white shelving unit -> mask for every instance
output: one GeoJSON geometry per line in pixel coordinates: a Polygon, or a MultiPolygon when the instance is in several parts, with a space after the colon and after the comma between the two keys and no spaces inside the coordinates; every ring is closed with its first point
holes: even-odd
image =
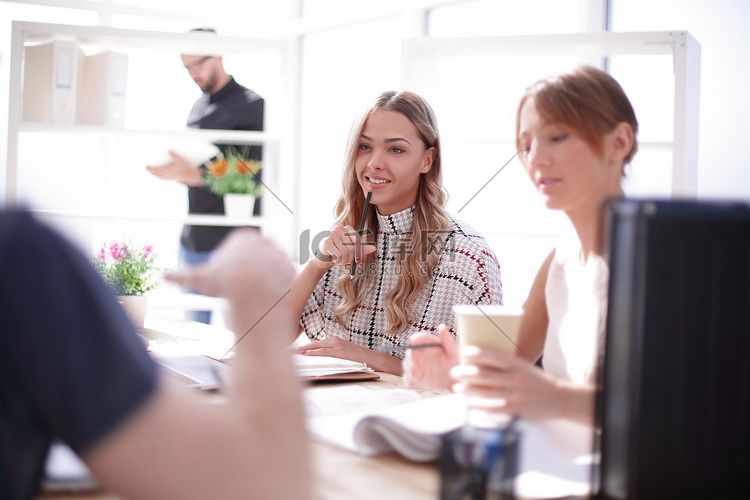
{"type": "MultiPolygon", "coordinates": [[[[440,79],[438,74],[441,60],[460,58],[533,57],[538,56],[573,57],[581,64],[601,65],[606,58],[613,56],[671,55],[674,76],[673,138],[671,142],[652,145],[659,148],[669,147],[672,151],[672,178],[671,193],[673,197],[694,198],[697,194],[697,179],[700,81],[700,44],[686,31],[668,32],[615,33],[606,32],[554,35],[443,38],[424,38],[404,40],[402,44],[402,85],[430,96],[439,96],[440,79]]],[[[508,72],[514,71],[513,66],[501,70],[508,72]]],[[[649,74],[642,74],[642,78],[648,79],[649,74]]],[[[545,69],[543,77],[550,71],[545,69]]]]}
{"type": "MultiPolygon", "coordinates": [[[[35,211],[39,216],[83,223],[87,221],[101,223],[120,221],[137,224],[194,224],[220,226],[251,225],[260,227],[290,252],[296,250],[297,192],[296,126],[298,110],[297,95],[298,48],[290,40],[260,39],[206,35],[202,33],[171,33],[96,27],[20,22],[13,22],[11,41],[7,157],[5,176],[5,197],[7,208],[18,206],[22,194],[19,190],[19,174],[34,166],[24,160],[37,152],[22,149],[63,136],[92,145],[93,157],[99,156],[104,167],[96,170],[95,193],[89,192],[94,201],[82,210],[47,206],[35,211]],[[275,68],[280,98],[271,106],[266,98],[266,132],[254,132],[154,127],[123,128],[91,125],[37,123],[23,122],[23,77],[25,46],[53,40],[72,40],[82,47],[94,47],[98,50],[142,52],[157,51],[173,53],[175,60],[180,53],[236,55],[251,57],[259,52],[278,56],[275,68]],[[172,212],[143,214],[127,207],[113,210],[106,208],[112,181],[107,179],[108,146],[118,141],[134,144],[163,137],[165,145],[172,139],[255,145],[263,145],[263,181],[267,188],[263,190],[261,217],[231,218],[220,216],[176,214],[172,212]]],[[[71,172],[71,184],[58,186],[63,191],[75,182],[75,172],[71,172]]],[[[185,104],[185,117],[191,102],[185,104]]],[[[54,162],[54,153],[46,152],[54,162]]]]}
{"type": "Polygon", "coordinates": [[[561,236],[570,230],[568,220],[559,212],[548,210],[541,204],[515,154],[515,118],[519,100],[525,88],[538,79],[583,64],[608,69],[622,85],[632,102],[640,125],[638,153],[624,181],[626,194],[637,196],[695,198],[697,185],[700,73],[700,44],[685,31],[667,32],[618,33],[599,32],[551,35],[462,37],[421,37],[402,41],[401,87],[412,90],[427,98],[438,116],[451,116],[450,122],[440,122],[443,162],[453,168],[444,170],[444,181],[451,195],[448,209],[480,231],[495,251],[502,268],[506,304],[522,305],[539,265],[561,236]]]}

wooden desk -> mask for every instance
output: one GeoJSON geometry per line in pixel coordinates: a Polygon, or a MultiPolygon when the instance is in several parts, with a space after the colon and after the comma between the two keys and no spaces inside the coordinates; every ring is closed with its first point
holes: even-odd
{"type": "MultiPolygon", "coordinates": [[[[436,463],[413,463],[396,454],[367,457],[320,443],[311,439],[311,456],[313,464],[314,498],[318,500],[386,499],[393,500],[434,500],[439,496],[439,478],[436,463]]],[[[202,354],[221,358],[234,343],[234,335],[227,330],[185,320],[167,320],[147,318],[144,328],[138,331],[149,340],[151,351],[166,354],[202,354]]],[[[122,500],[115,495],[105,492],[71,494],[65,493],[47,493],[40,496],[38,500],[122,500]]],[[[403,387],[400,377],[382,373],[380,380],[346,383],[361,385],[372,390],[383,390],[403,387]]],[[[426,397],[441,394],[445,391],[419,390],[426,397]]],[[[315,390],[333,385],[327,384],[310,384],[306,390],[315,390]]]]}
{"type": "MultiPolygon", "coordinates": [[[[367,457],[333,447],[312,440],[311,454],[313,465],[315,500],[383,500],[433,500],[438,498],[439,486],[439,477],[436,464],[411,462],[396,454],[367,457]]],[[[104,492],[72,494],[49,493],[41,495],[38,500],[121,500],[120,497],[104,492]]],[[[380,373],[381,379],[374,381],[347,383],[362,385],[373,390],[382,390],[402,387],[401,377],[380,373]]],[[[443,393],[426,389],[421,391],[427,397],[443,393]]],[[[309,385],[308,390],[332,386],[330,383],[321,385],[309,385]]]]}
{"type": "MultiPolygon", "coordinates": [[[[440,482],[439,473],[435,462],[422,463],[412,462],[396,454],[372,456],[363,456],[311,440],[311,454],[313,469],[313,486],[315,500],[432,500],[439,498],[440,482]]],[[[73,494],[45,494],[40,496],[37,500],[125,500],[114,495],[104,492],[73,494]]],[[[351,382],[346,384],[362,385],[372,390],[382,390],[402,387],[400,377],[382,373],[379,381],[351,382]]],[[[420,389],[425,398],[444,393],[440,391],[420,389]]],[[[314,390],[331,385],[312,385],[306,390],[314,390]]],[[[566,497],[566,500],[583,500],[582,497],[566,497]]]]}
{"type": "MultiPolygon", "coordinates": [[[[439,498],[439,476],[436,463],[419,463],[410,461],[397,454],[380,455],[371,457],[363,456],[313,441],[312,446],[315,498],[319,500],[383,500],[433,500],[439,498]]],[[[403,387],[400,377],[382,373],[379,381],[361,382],[357,384],[372,390],[382,390],[403,387]]],[[[420,392],[426,397],[445,393],[421,388],[420,392]]],[[[315,390],[316,386],[312,386],[309,390],[315,390]]]]}
{"type": "MultiPolygon", "coordinates": [[[[397,454],[364,456],[317,442],[311,438],[311,450],[314,496],[315,500],[434,500],[439,497],[440,483],[439,473],[435,462],[423,463],[412,462],[397,454]]],[[[150,340],[152,350],[164,353],[200,353],[219,357],[232,345],[233,337],[230,332],[205,325],[179,321],[173,322],[146,322],[146,328],[139,331],[150,340]],[[205,339],[203,333],[210,333],[213,337],[205,339]]],[[[71,494],[49,493],[41,495],[37,500],[124,500],[106,492],[71,494]]],[[[344,382],[338,384],[359,385],[371,390],[384,390],[404,387],[400,377],[380,372],[380,381],[344,382]]],[[[424,397],[433,397],[447,392],[421,388],[417,391],[424,397]]],[[[308,386],[307,390],[312,391],[333,385],[328,383],[308,386]]]]}

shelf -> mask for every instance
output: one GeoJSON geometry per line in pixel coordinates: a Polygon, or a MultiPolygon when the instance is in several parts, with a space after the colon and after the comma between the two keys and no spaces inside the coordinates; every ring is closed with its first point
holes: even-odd
{"type": "MultiPolygon", "coordinates": [[[[700,84],[700,45],[687,31],[617,33],[600,32],[554,35],[502,36],[439,38],[423,37],[402,41],[402,87],[416,90],[428,98],[441,95],[440,82],[441,71],[447,71],[452,60],[468,58],[475,62],[484,58],[483,64],[487,66],[498,63],[497,59],[503,57],[552,57],[565,56],[578,64],[603,65],[603,60],[611,56],[637,56],[668,55],[671,59],[671,69],[674,75],[673,94],[672,141],[640,141],[641,147],[661,150],[672,149],[671,193],[673,197],[690,198],[697,196],[698,176],[698,135],[700,84]]],[[[445,137],[445,141],[456,140],[445,137]]]]}
{"type": "Polygon", "coordinates": [[[80,26],[26,22],[14,22],[23,33],[25,43],[42,43],[53,40],[51,38],[74,40],[81,45],[97,46],[107,50],[134,48],[153,50],[164,49],[182,52],[188,50],[192,53],[209,55],[213,53],[232,54],[254,53],[261,49],[285,49],[288,45],[288,41],[283,39],[264,39],[211,35],[193,32],[184,33],[178,32],[173,33],[103,27],[80,26]]]}
{"type": "Polygon", "coordinates": [[[111,214],[65,211],[31,209],[30,212],[36,216],[41,217],[86,219],[103,220],[122,220],[152,222],[172,222],[191,225],[216,226],[263,226],[269,222],[268,218],[262,216],[242,217],[229,217],[222,215],[191,215],[187,216],[153,215],[111,214]]]}
{"type": "Polygon", "coordinates": [[[18,128],[18,133],[61,133],[91,135],[143,135],[151,137],[155,135],[169,137],[191,137],[209,142],[232,141],[236,143],[242,143],[264,145],[281,143],[281,137],[277,135],[272,135],[266,132],[187,128],[178,130],[161,130],[131,129],[93,125],[67,124],[53,124],[29,122],[22,122],[18,128]]]}
{"type": "Polygon", "coordinates": [[[467,37],[422,38],[403,41],[404,52],[419,53],[430,56],[437,55],[444,57],[464,57],[468,52],[473,56],[524,56],[542,55],[547,56],[576,54],[592,57],[603,57],[624,54],[673,54],[676,46],[683,47],[689,43],[690,35],[682,30],[671,32],[642,32],[628,33],[598,32],[549,35],[467,37]],[[482,44],[477,44],[477,40],[481,40],[482,44]]]}
{"type": "MultiPolygon", "coordinates": [[[[274,238],[290,253],[296,249],[297,210],[295,204],[298,161],[296,154],[298,113],[297,100],[299,45],[291,38],[252,38],[191,32],[163,32],[114,28],[105,26],[85,26],[13,21],[11,35],[7,154],[4,171],[4,205],[14,209],[25,196],[18,189],[30,190],[43,201],[44,209],[29,207],[35,216],[49,220],[87,223],[69,225],[71,231],[81,231],[74,237],[84,239],[94,232],[134,224],[150,231],[149,225],[188,225],[229,227],[256,226],[274,238]],[[88,55],[102,51],[126,52],[132,55],[131,61],[142,63],[150,58],[175,57],[182,53],[241,56],[271,64],[262,80],[267,87],[272,87],[275,106],[266,106],[266,131],[195,129],[148,120],[131,120],[135,127],[31,122],[23,120],[23,91],[24,63],[28,47],[53,40],[72,40],[88,55]],[[162,142],[173,144],[178,152],[194,143],[216,143],[263,146],[265,193],[269,196],[262,204],[263,216],[235,217],[174,213],[174,204],[158,206],[161,194],[152,195],[143,206],[125,206],[118,196],[111,200],[109,194],[135,188],[118,184],[135,179],[120,171],[112,176],[112,169],[147,160],[162,142]],[[70,206],[64,198],[63,190],[46,183],[41,191],[35,189],[32,182],[46,182],[41,169],[50,168],[55,174],[50,182],[67,183],[54,164],[37,162],[33,156],[38,146],[52,140],[86,149],[80,168],[87,168],[87,187],[78,189],[75,195],[92,197],[72,210],[61,209],[70,206]],[[52,195],[44,197],[44,189],[52,195]],[[19,180],[26,183],[19,187],[19,180]]],[[[158,78],[158,65],[149,73],[150,63],[139,66],[141,78],[158,78]]],[[[183,204],[184,194],[173,188],[165,197],[183,204]]],[[[68,153],[66,168],[79,168],[78,163],[70,167],[72,153],[68,153]]]]}
{"type": "Polygon", "coordinates": [[[149,309],[181,309],[187,311],[210,310],[227,310],[228,306],[225,299],[194,293],[187,293],[176,291],[164,291],[165,287],[159,286],[155,291],[151,291],[147,293],[149,309]]]}
{"type": "MultiPolygon", "coordinates": [[[[446,143],[484,144],[510,145],[515,147],[515,140],[511,139],[500,139],[496,137],[484,137],[449,135],[441,135],[441,142],[446,143]]],[[[638,142],[639,148],[650,149],[671,150],[673,146],[673,141],[646,141],[639,138],[638,142]]]]}

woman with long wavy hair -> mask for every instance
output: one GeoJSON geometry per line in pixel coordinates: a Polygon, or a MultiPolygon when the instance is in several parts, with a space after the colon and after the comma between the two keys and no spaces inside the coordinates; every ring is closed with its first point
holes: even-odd
{"type": "Polygon", "coordinates": [[[447,196],[443,187],[440,142],[435,116],[429,104],[415,93],[390,91],[380,95],[376,101],[354,124],[348,141],[341,196],[334,210],[335,226],[299,275],[290,295],[300,313],[300,330],[313,342],[298,349],[301,354],[331,356],[364,362],[376,370],[400,374],[403,349],[411,333],[418,331],[436,332],[439,324],[446,324],[455,338],[455,324],[452,308],[455,304],[495,304],[503,302],[498,261],[483,238],[467,225],[452,218],[444,209],[447,196]],[[358,230],[362,219],[364,224],[361,238],[358,230]],[[369,208],[363,218],[369,192],[369,208]]]}

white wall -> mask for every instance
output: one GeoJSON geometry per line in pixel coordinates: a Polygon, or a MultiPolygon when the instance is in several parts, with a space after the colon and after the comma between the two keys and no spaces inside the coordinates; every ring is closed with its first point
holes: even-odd
{"type": "MultiPolygon", "coordinates": [[[[381,91],[400,87],[400,39],[414,36],[416,32],[408,14],[409,0],[374,6],[346,0],[306,0],[307,26],[330,26],[343,16],[364,16],[390,9],[391,15],[380,15],[374,20],[326,30],[314,30],[303,41],[302,61],[299,228],[314,232],[327,228],[332,222],[331,210],[338,196],[345,140],[353,117],[381,91]],[[403,4],[405,16],[397,8],[403,4]]],[[[750,36],[744,30],[750,18],[750,2],[743,0],[613,0],[612,27],[613,31],[690,31],[702,47],[701,122],[699,149],[699,197],[750,199],[750,172],[746,144],[746,117],[750,115],[749,70],[745,63],[750,53],[750,36]]],[[[442,36],[515,34],[580,31],[582,18],[569,12],[583,9],[590,2],[583,0],[551,1],[551,9],[545,9],[543,0],[521,3],[502,0],[479,0],[449,3],[435,11],[430,20],[433,31],[442,36]]],[[[97,24],[96,13],[0,1],[0,117],[7,116],[8,51],[11,19],[47,22],[97,24]]],[[[506,271],[506,294],[514,304],[521,300],[548,243],[544,240],[523,269],[513,264],[506,271]]],[[[153,18],[147,22],[133,17],[119,17],[117,26],[180,31],[197,23],[153,18]]],[[[194,98],[189,82],[166,104],[181,123],[194,98]]],[[[277,9],[261,34],[268,36],[293,30],[295,24],[282,25],[277,9]]],[[[1,119],[0,130],[0,197],[4,196],[6,123],[1,119]]],[[[264,0],[252,0],[242,3],[246,11],[257,13],[248,26],[264,26],[263,11],[264,0]]],[[[228,17],[219,19],[203,18],[201,24],[220,26],[228,17]]],[[[443,130],[453,126],[450,116],[437,116],[443,130]]],[[[522,177],[502,172],[503,181],[523,183],[522,177]]],[[[222,33],[252,36],[239,25],[222,33]]],[[[249,72],[242,82],[255,89],[257,78],[249,72]]],[[[454,195],[452,210],[456,211],[462,204],[461,192],[454,195]]],[[[148,94],[148,86],[131,89],[134,94],[148,94]]],[[[648,117],[648,123],[658,122],[658,117],[648,117]]],[[[650,110],[636,111],[647,118],[650,110]]],[[[497,165],[499,158],[491,157],[488,161],[497,165]]],[[[498,248],[497,254],[507,253],[504,248],[498,248]]],[[[505,244],[514,245],[511,236],[505,244]]],[[[186,10],[191,4],[179,4],[186,10]]],[[[246,68],[235,68],[241,74],[246,68]]]]}
{"type": "MultiPolygon", "coordinates": [[[[701,119],[699,190],[700,197],[731,197],[748,198],[750,194],[750,170],[747,166],[748,155],[741,147],[746,143],[744,118],[750,114],[750,94],[745,87],[750,78],[750,69],[745,62],[750,54],[750,36],[746,29],[750,16],[750,2],[744,0],[613,0],[612,29],[616,31],[642,31],[687,30],[695,36],[702,46],[701,119]]],[[[11,19],[19,19],[48,22],[95,24],[99,17],[93,12],[0,1],[0,116],[7,116],[8,51],[11,19]]],[[[378,58],[399,57],[391,39],[382,32],[369,34],[370,54],[378,58]]],[[[335,19],[341,4],[306,1],[306,10],[310,13],[335,19]],[[328,8],[328,15],[320,11],[328,8]]],[[[516,15],[502,16],[495,34],[507,34],[508,29],[516,29],[522,19],[510,22],[516,15]]],[[[335,34],[344,46],[355,46],[349,42],[356,39],[359,30],[341,30],[335,34]]],[[[465,2],[465,10],[480,15],[482,3],[491,4],[496,12],[504,2],[465,2]]],[[[0,119],[0,163],[4,175],[6,124],[0,119]]],[[[397,81],[386,81],[390,76],[375,73],[373,78],[363,83],[374,88],[379,81],[383,81],[383,87],[396,85],[397,81]]],[[[156,18],[148,23],[147,30],[166,25],[174,29],[174,22],[156,18]]],[[[342,130],[341,119],[347,121],[344,110],[333,114],[332,118],[339,121],[330,125],[335,130],[342,130]]],[[[553,16],[539,16],[544,27],[551,31],[549,19],[559,15],[553,16]]],[[[335,65],[350,65],[352,60],[337,58],[330,62],[335,65]]],[[[307,91],[302,99],[319,98],[323,96],[307,91]]],[[[397,25],[387,30],[397,37],[402,33],[397,25]]],[[[476,34],[473,26],[462,31],[467,34],[476,34]]],[[[485,22],[482,34],[491,34],[485,22]]],[[[252,26],[263,25],[259,20],[253,19],[252,26]]],[[[452,34],[459,34],[463,29],[459,25],[452,34]]],[[[346,106],[342,104],[330,103],[339,109],[346,106]]],[[[205,24],[212,24],[212,19],[206,17],[205,24]]],[[[351,12],[357,5],[349,2],[351,12]]],[[[131,18],[130,23],[145,22],[131,18]]],[[[330,68],[321,67],[319,71],[324,72],[330,68]]],[[[262,16],[263,9],[254,9],[262,16]]],[[[322,125],[318,116],[316,126],[322,125]]]]}
{"type": "Polygon", "coordinates": [[[701,45],[701,87],[698,189],[700,198],[733,198],[750,200],[750,151],[748,147],[748,118],[750,114],[750,92],[747,85],[750,80],[750,34],[747,29],[750,24],[750,2],[744,0],[613,0],[612,29],[616,31],[649,31],[688,30],[701,45]]]}
{"type": "MultiPolygon", "coordinates": [[[[394,67],[399,62],[398,35],[403,32],[397,17],[312,35],[306,43],[302,101],[301,228],[324,229],[331,221],[331,211],[339,193],[339,178],[346,135],[354,114],[380,91],[401,85],[394,67]],[[320,121],[327,114],[331,121],[320,121]]],[[[750,3],[744,0],[692,1],[664,0],[614,0],[613,31],[689,31],[702,45],[702,81],[699,174],[699,198],[750,198],[749,172],[743,168],[747,156],[738,145],[742,145],[749,97],[743,86],[748,76],[742,62],[750,52],[750,37],[742,32],[742,20],[750,20],[750,3]]],[[[440,36],[529,34],[574,32],[581,30],[580,17],[569,13],[577,2],[553,2],[552,13],[538,1],[522,3],[480,0],[447,5],[436,10],[430,19],[430,34],[440,36]]],[[[499,235],[481,226],[503,261],[506,303],[522,302],[535,270],[551,241],[540,237],[536,242],[515,232],[499,235]],[[529,244],[537,250],[528,251],[529,244]]],[[[662,107],[649,103],[665,99],[665,84],[669,88],[670,69],[657,58],[627,78],[641,123],[644,141],[672,140],[671,110],[660,117],[662,107]]],[[[471,154],[465,150],[473,145],[468,143],[458,152],[446,147],[446,184],[452,196],[449,207],[454,213],[464,204],[467,190],[456,180],[469,168],[481,178],[486,168],[499,167],[507,156],[482,146],[471,154]]],[[[671,156],[655,151],[640,154],[641,169],[629,181],[632,193],[669,193],[671,169],[658,167],[660,163],[671,164],[671,156]]],[[[482,196],[499,196],[512,185],[517,192],[528,192],[523,175],[518,175],[516,162],[499,175],[482,196]]],[[[444,136],[465,123],[465,117],[455,119],[446,103],[434,102],[444,136]]],[[[518,215],[533,212],[534,199],[516,212],[498,214],[498,218],[513,218],[518,227],[528,224],[518,215]]],[[[484,116],[488,110],[474,104],[482,96],[462,96],[467,107],[484,116]]],[[[517,80],[513,66],[503,66],[504,80],[517,80]]],[[[487,86],[473,80],[467,83],[474,91],[491,91],[487,86]]],[[[497,125],[484,131],[507,133],[512,127],[497,125]]],[[[471,223],[474,216],[468,208],[458,215],[471,223]]],[[[512,117],[497,116],[497,123],[512,122],[512,117]]],[[[621,57],[616,69],[628,68],[621,57]]],[[[540,76],[555,70],[539,68],[540,76]]],[[[666,108],[672,107],[669,93],[666,108]]],[[[562,224],[563,218],[549,218],[562,224]]],[[[533,213],[534,220],[539,222],[539,214],[533,213]]],[[[473,209],[483,204],[472,202],[473,209]]]]}

